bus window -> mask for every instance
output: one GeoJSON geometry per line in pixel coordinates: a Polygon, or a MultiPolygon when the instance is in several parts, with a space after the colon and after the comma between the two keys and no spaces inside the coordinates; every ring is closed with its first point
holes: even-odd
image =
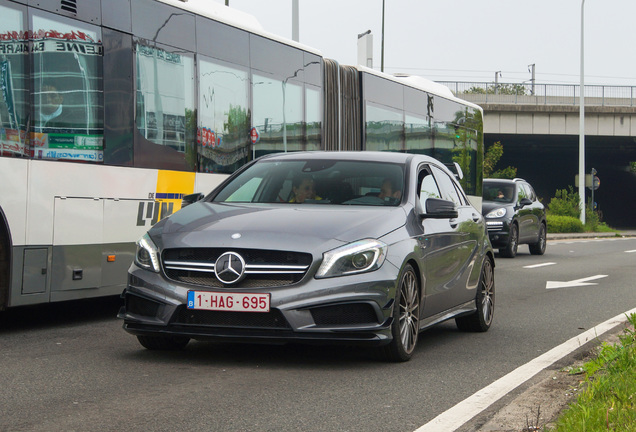
{"type": "Polygon", "coordinates": [[[169,51],[168,49],[137,42],[135,46],[136,57],[136,125],[137,133],[135,137],[134,166],[194,171],[196,165],[195,141],[196,135],[196,116],[194,104],[194,56],[182,50],[169,51]]]}
{"type": "Polygon", "coordinates": [[[306,151],[321,150],[321,122],[322,114],[321,94],[320,90],[309,85],[306,85],[305,96],[306,128],[306,151]]]}
{"type": "Polygon", "coordinates": [[[247,162],[249,157],[249,129],[251,123],[248,98],[249,82],[247,71],[234,66],[225,65],[217,60],[213,61],[200,57],[199,66],[199,93],[198,138],[199,170],[205,172],[231,173],[247,162]]]}
{"type": "Polygon", "coordinates": [[[49,18],[43,14],[42,16],[34,15],[32,25],[33,29],[32,50],[33,87],[31,144],[33,148],[33,156],[38,159],[52,159],[103,162],[103,96],[101,71],[103,51],[100,29],[87,24],[65,19],[61,17],[49,18]]]}
{"type": "Polygon", "coordinates": [[[28,41],[24,32],[25,12],[12,8],[0,6],[0,90],[1,94],[0,99],[0,156],[14,156],[23,157],[28,155],[28,148],[26,144],[26,129],[28,114],[28,85],[27,81],[28,67],[28,41]]]}
{"type": "Polygon", "coordinates": [[[432,129],[430,125],[432,119],[425,116],[405,113],[405,143],[407,152],[412,153],[431,155],[433,154],[433,138],[432,129]]]}
{"type": "Polygon", "coordinates": [[[366,150],[389,151],[404,151],[403,143],[404,123],[402,112],[395,109],[367,102],[366,107],[366,150]]]}
{"type": "Polygon", "coordinates": [[[268,153],[304,150],[304,135],[303,126],[303,87],[295,82],[291,82],[288,77],[283,80],[279,80],[269,76],[253,74],[252,86],[254,113],[253,124],[257,129],[260,135],[260,140],[254,147],[254,155],[257,157],[268,153]]]}

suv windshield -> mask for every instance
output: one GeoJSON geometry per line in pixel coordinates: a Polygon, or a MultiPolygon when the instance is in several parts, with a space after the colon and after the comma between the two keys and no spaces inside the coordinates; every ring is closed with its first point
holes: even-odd
{"type": "Polygon", "coordinates": [[[483,187],[483,200],[490,201],[506,203],[513,203],[516,197],[515,192],[515,188],[514,184],[506,183],[488,182],[484,182],[483,187]]]}
{"type": "Polygon", "coordinates": [[[213,198],[213,202],[254,203],[309,203],[325,205],[331,204],[381,206],[396,206],[400,204],[404,185],[404,174],[402,165],[380,162],[339,161],[324,159],[312,160],[264,160],[253,165],[230,182],[213,198]]]}

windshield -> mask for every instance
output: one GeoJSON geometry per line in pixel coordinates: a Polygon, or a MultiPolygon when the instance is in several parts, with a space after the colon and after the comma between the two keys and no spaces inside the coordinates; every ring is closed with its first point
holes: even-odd
{"type": "Polygon", "coordinates": [[[506,183],[498,183],[484,182],[483,187],[483,200],[490,201],[506,203],[513,203],[516,197],[514,191],[514,185],[506,183]]]}
{"type": "Polygon", "coordinates": [[[312,160],[261,161],[255,164],[242,173],[222,189],[214,198],[213,202],[256,203],[278,203],[299,204],[388,206],[396,206],[400,203],[404,186],[403,166],[397,164],[378,162],[343,161],[324,159],[312,160]]]}

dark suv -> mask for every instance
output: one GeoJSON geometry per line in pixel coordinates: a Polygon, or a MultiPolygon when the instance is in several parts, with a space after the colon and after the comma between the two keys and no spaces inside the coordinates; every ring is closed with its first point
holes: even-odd
{"type": "Polygon", "coordinates": [[[493,248],[498,248],[500,256],[512,258],[516,256],[519,244],[528,244],[530,253],[534,255],[544,255],[546,247],[546,213],[544,205],[538,201],[535,192],[529,183],[522,179],[517,178],[512,180],[498,179],[484,179],[483,186],[483,195],[482,212],[486,219],[488,231],[493,248]]]}

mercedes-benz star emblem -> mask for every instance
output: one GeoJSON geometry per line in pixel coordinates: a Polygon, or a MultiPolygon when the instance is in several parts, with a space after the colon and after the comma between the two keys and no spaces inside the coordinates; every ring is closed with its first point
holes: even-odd
{"type": "Polygon", "coordinates": [[[217,279],[224,284],[233,284],[243,279],[245,271],[245,261],[240,255],[234,252],[226,252],[217,259],[215,263],[215,271],[217,279]]]}

